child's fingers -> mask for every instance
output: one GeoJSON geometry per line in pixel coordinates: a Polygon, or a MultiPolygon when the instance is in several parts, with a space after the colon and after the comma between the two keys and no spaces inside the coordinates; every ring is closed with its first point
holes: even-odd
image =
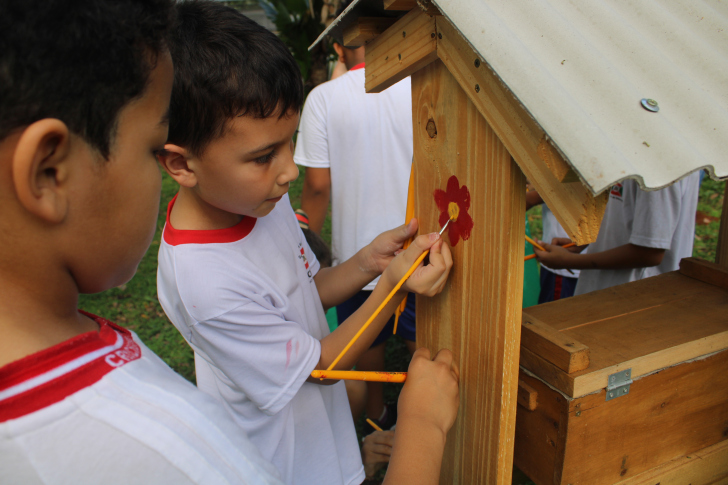
{"type": "Polygon", "coordinates": [[[412,367],[412,364],[416,362],[417,360],[421,359],[425,359],[428,361],[432,360],[431,359],[431,354],[428,348],[424,347],[420,347],[422,348],[417,349],[414,353],[411,360],[410,367],[412,367]]]}
{"type": "Polygon", "coordinates": [[[452,253],[449,247],[445,242],[441,240],[432,247],[430,253],[430,264],[433,268],[431,270],[435,270],[440,272],[439,277],[432,286],[435,294],[439,293],[444,287],[449,276],[449,273],[453,265],[452,253]]]}
{"type": "Polygon", "coordinates": [[[412,218],[409,222],[395,229],[394,238],[397,243],[401,245],[407,240],[415,235],[417,231],[418,227],[418,222],[416,218],[412,218]]]}
{"type": "Polygon", "coordinates": [[[440,238],[438,233],[434,232],[429,234],[419,236],[413,240],[413,242],[403,254],[404,260],[409,268],[423,252],[431,248],[440,238]]]}
{"type": "Polygon", "coordinates": [[[451,372],[457,381],[459,382],[459,369],[457,365],[454,360],[454,356],[452,352],[448,349],[441,349],[436,355],[433,361],[442,363],[446,365],[450,368],[451,372]]]}

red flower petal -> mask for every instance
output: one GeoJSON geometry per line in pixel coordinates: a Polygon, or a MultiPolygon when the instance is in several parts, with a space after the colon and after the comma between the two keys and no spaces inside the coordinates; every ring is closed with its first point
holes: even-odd
{"type": "Polygon", "coordinates": [[[434,192],[434,199],[439,210],[447,212],[448,206],[450,200],[446,192],[437,188],[434,192]]]}

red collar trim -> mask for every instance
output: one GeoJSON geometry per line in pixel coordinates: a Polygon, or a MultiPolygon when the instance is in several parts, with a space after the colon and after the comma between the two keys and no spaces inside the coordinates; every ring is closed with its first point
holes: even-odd
{"type": "Polygon", "coordinates": [[[98,381],[109,372],[141,357],[141,348],[134,341],[129,331],[95,315],[79,311],[94,319],[99,326],[99,332],[88,332],[4,366],[0,370],[0,423],[27,415],[58,402],[98,381]]]}
{"type": "Polygon", "coordinates": [[[168,244],[173,246],[186,244],[233,243],[246,237],[252,230],[256,223],[257,218],[245,216],[239,223],[229,228],[213,230],[179,230],[174,228],[170,222],[170,215],[177,197],[176,194],[168,205],[166,223],[163,233],[164,241],[168,244]]]}
{"type": "Polygon", "coordinates": [[[364,69],[365,67],[365,63],[363,62],[361,63],[356,65],[351,68],[350,71],[352,71],[360,69],[364,69]]]}

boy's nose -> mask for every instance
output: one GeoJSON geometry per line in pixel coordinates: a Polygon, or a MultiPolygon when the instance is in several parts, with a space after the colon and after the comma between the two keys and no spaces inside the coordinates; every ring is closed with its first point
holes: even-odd
{"type": "Polygon", "coordinates": [[[278,179],[281,186],[294,181],[298,178],[299,170],[293,159],[292,154],[286,156],[285,166],[278,179]]]}

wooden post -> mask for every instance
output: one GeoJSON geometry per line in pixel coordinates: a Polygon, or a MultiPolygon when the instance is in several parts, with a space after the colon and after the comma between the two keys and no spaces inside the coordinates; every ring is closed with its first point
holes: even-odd
{"type": "Polygon", "coordinates": [[[492,129],[440,60],[412,74],[415,181],[415,214],[419,219],[422,233],[437,230],[439,212],[432,196],[435,189],[445,190],[449,177],[455,175],[470,190],[471,202],[470,213],[475,223],[469,240],[461,241],[453,248],[454,266],[447,288],[436,298],[417,298],[417,343],[435,352],[445,347],[453,351],[461,372],[459,417],[448,437],[440,481],[444,484],[511,484],[517,390],[523,277],[525,190],[524,176],[492,129]]]}
{"type": "Polygon", "coordinates": [[[720,224],[719,235],[717,244],[715,262],[721,266],[728,267],[728,181],[726,181],[724,192],[724,198],[720,224]]]}

